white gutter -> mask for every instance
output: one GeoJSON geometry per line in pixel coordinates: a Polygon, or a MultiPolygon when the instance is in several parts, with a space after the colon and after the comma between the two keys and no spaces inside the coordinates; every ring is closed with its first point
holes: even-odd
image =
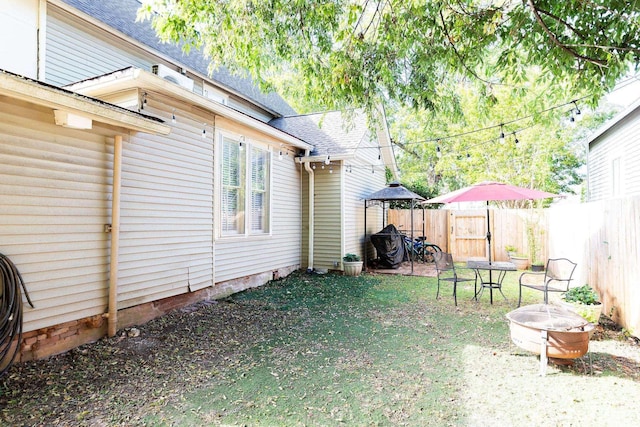
{"type": "Polygon", "coordinates": [[[315,176],[310,163],[303,160],[307,158],[309,151],[308,149],[305,153],[305,157],[300,158],[300,162],[304,164],[305,169],[309,176],[309,198],[308,205],[309,203],[308,222],[308,270],[312,270],[314,263],[314,225],[315,227],[314,218],[314,198],[315,176]]]}
{"type": "Polygon", "coordinates": [[[132,67],[124,70],[74,84],[66,86],[64,88],[83,94],[98,98],[102,96],[136,88],[152,90],[165,94],[222,117],[226,118],[275,138],[297,148],[305,150],[312,150],[312,146],[293,136],[252,117],[225,105],[221,104],[164,79],[150,72],[132,67]]]}

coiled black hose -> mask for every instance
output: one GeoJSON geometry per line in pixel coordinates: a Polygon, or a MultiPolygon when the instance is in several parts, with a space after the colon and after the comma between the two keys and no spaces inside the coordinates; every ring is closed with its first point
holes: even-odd
{"type": "Polygon", "coordinates": [[[22,278],[19,272],[11,260],[0,252],[0,362],[0,377],[3,376],[13,363],[20,347],[22,335],[22,302],[21,287],[24,292],[28,302],[33,308],[34,306],[30,299],[22,278]]]}

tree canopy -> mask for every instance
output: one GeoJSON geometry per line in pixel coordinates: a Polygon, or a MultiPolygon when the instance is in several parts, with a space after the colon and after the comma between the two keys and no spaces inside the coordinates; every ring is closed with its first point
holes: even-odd
{"type": "Polygon", "coordinates": [[[638,1],[600,0],[505,0],[499,1],[465,0],[436,1],[424,0],[145,0],[140,12],[140,17],[151,17],[160,37],[204,50],[214,66],[222,65],[239,72],[247,72],[266,89],[281,84],[283,76],[296,83],[288,88],[324,108],[371,107],[384,100],[422,109],[453,109],[458,101],[454,86],[462,80],[488,88],[502,84],[506,74],[516,90],[533,67],[542,81],[562,82],[564,89],[577,93],[588,93],[595,99],[614,86],[615,82],[640,60],[640,16],[638,1]]]}

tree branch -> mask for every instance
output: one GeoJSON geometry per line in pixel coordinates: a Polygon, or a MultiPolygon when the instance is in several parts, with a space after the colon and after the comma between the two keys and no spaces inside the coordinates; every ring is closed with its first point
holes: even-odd
{"type": "Polygon", "coordinates": [[[542,28],[544,32],[548,35],[551,41],[558,47],[569,54],[574,57],[596,65],[600,67],[607,67],[607,61],[599,59],[591,58],[580,54],[574,50],[568,47],[558,39],[556,35],[551,31],[545,23],[533,1],[534,0],[527,0],[527,3],[532,11],[534,15],[536,20],[542,28]]]}

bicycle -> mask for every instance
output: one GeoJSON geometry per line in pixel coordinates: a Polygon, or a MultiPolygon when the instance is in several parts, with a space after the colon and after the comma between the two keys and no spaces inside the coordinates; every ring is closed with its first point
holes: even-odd
{"type": "Polygon", "coordinates": [[[426,263],[431,263],[435,262],[434,256],[436,252],[442,252],[441,248],[435,244],[427,242],[425,236],[420,236],[412,241],[409,237],[403,234],[403,237],[405,245],[405,253],[409,259],[416,260],[421,260],[426,263]]]}

